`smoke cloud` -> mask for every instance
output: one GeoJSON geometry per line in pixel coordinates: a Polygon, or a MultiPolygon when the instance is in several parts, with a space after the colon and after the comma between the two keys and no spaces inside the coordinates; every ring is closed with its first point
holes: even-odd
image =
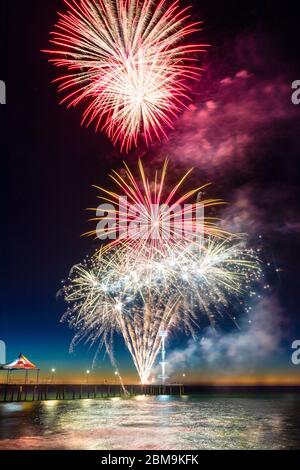
{"type": "MultiPolygon", "coordinates": [[[[270,48],[265,37],[253,34],[237,38],[234,44],[227,46],[228,53],[214,57],[206,67],[199,90],[199,96],[182,115],[159,154],[154,148],[154,160],[161,160],[162,156],[168,156],[174,172],[182,173],[183,169],[194,167],[197,184],[212,181],[223,189],[223,196],[230,203],[218,213],[222,227],[234,233],[246,233],[249,237],[249,244],[255,247],[259,236],[263,239],[261,246],[275,252],[281,259],[275,263],[284,264],[288,258],[291,246],[287,241],[300,232],[297,198],[299,186],[293,162],[300,154],[298,127],[300,108],[292,104],[292,83],[295,78],[270,48]]],[[[180,371],[196,368],[217,370],[222,374],[258,368],[267,361],[282,353],[281,346],[283,342],[283,326],[287,326],[285,310],[277,292],[262,298],[257,304],[252,306],[251,323],[246,318],[238,331],[213,333],[209,328],[203,332],[203,338],[197,342],[191,340],[185,348],[176,348],[168,357],[168,374],[172,375],[180,371]]],[[[209,196],[221,196],[214,188],[209,190],[209,196]]],[[[159,366],[155,372],[159,376],[159,366]]],[[[289,263],[290,270],[292,266],[292,259],[289,263]]]]}
{"type": "Polygon", "coordinates": [[[295,78],[287,70],[283,62],[279,69],[280,59],[273,62],[277,52],[269,48],[267,38],[260,35],[248,34],[237,38],[233,44],[227,45],[224,51],[218,51],[218,56],[209,56],[209,62],[204,68],[204,72],[194,101],[176,122],[174,131],[169,134],[169,139],[159,149],[155,158],[160,160],[162,155],[168,155],[174,166],[194,167],[207,176],[213,177],[214,181],[220,176],[230,176],[237,173],[244,175],[252,171],[255,164],[267,158],[271,158],[274,151],[274,141],[297,135],[295,116],[300,117],[299,107],[292,105],[292,83],[295,78]]]}
{"type": "MultiPolygon", "coordinates": [[[[240,329],[236,329],[229,333],[217,333],[208,328],[203,332],[203,338],[197,341],[190,340],[186,348],[177,348],[168,355],[168,368],[167,373],[172,376],[180,371],[190,370],[194,368],[206,369],[211,368],[215,371],[226,374],[238,371],[249,371],[253,370],[266,360],[271,359],[281,351],[281,341],[283,338],[283,312],[276,296],[272,295],[260,300],[253,309],[251,316],[251,322],[246,321],[242,324],[240,329]]],[[[159,375],[160,370],[158,365],[154,372],[155,375],[159,375]]]]}
{"type": "Polygon", "coordinates": [[[230,203],[225,209],[222,214],[221,226],[226,229],[235,233],[246,233],[251,238],[256,238],[260,236],[276,237],[278,241],[282,236],[297,234],[300,232],[300,221],[297,208],[297,200],[295,196],[299,191],[299,189],[290,185],[282,185],[279,191],[271,187],[262,186],[258,184],[253,183],[244,185],[233,192],[230,203]]]}

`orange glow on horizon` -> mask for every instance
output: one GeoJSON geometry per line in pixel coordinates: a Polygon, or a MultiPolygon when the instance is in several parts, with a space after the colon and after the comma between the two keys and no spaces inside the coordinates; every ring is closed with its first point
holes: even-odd
{"type": "MultiPolygon", "coordinates": [[[[195,373],[195,372],[187,373],[185,378],[181,374],[177,376],[175,375],[170,379],[169,383],[182,383],[187,385],[222,386],[300,386],[300,376],[298,372],[292,372],[284,371],[262,371],[251,374],[236,374],[220,375],[217,371],[195,373]]],[[[87,384],[86,374],[86,370],[81,373],[70,371],[66,372],[57,370],[54,381],[55,384],[87,384]]],[[[102,373],[90,371],[89,380],[89,385],[114,384],[120,384],[120,379],[116,377],[113,370],[111,371],[106,371],[102,373]]],[[[140,381],[138,377],[134,372],[128,371],[124,371],[121,375],[124,385],[139,385],[140,381]]],[[[50,373],[44,370],[40,376],[39,383],[51,383],[50,373]]],[[[24,376],[21,374],[16,374],[11,377],[10,383],[20,383],[24,382],[24,376]]],[[[6,383],[6,374],[2,373],[0,376],[0,383],[6,383]]],[[[37,378],[31,376],[28,383],[35,383],[37,378]]]]}

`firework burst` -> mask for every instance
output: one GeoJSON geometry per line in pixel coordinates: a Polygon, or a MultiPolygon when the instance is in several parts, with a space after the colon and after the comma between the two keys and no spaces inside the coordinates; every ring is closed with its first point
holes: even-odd
{"type": "Polygon", "coordinates": [[[176,300],[173,296],[168,299],[167,282],[162,282],[154,271],[154,266],[145,260],[144,270],[140,270],[133,253],[127,250],[117,250],[113,253],[97,254],[83,264],[74,267],[63,290],[63,295],[70,306],[63,318],[76,332],[71,346],[72,350],[82,340],[98,346],[99,352],[104,346],[114,364],[113,341],[115,333],[121,335],[132,357],[142,383],[146,383],[160,348],[160,341],[159,332],[162,327],[172,329],[179,322],[178,309],[179,295],[176,300]]]}
{"type": "Polygon", "coordinates": [[[58,78],[59,90],[65,94],[63,101],[70,107],[82,104],[86,106],[82,122],[88,126],[94,121],[97,130],[104,130],[115,144],[119,142],[122,150],[129,151],[133,146],[137,146],[139,135],[142,133],[147,144],[166,135],[165,129],[172,128],[172,122],[179,112],[185,107],[189,100],[190,81],[199,77],[200,70],[196,63],[196,53],[204,50],[205,45],[193,44],[186,44],[184,40],[199,28],[199,23],[191,23],[188,8],[181,9],[177,0],[173,2],[148,0],[65,0],[67,12],[59,15],[59,20],[52,35],[53,49],[45,51],[53,56],[50,60],[56,67],[65,69],[66,73],[58,78]]]}
{"type": "Polygon", "coordinates": [[[98,198],[102,204],[97,208],[88,209],[98,215],[90,221],[97,223],[97,228],[87,233],[88,236],[97,236],[98,239],[107,241],[106,250],[125,245],[133,249],[137,258],[141,255],[145,259],[146,249],[150,258],[159,251],[163,257],[171,249],[180,253],[190,243],[196,239],[200,240],[205,236],[213,236],[217,238],[226,238],[229,234],[217,225],[218,219],[206,216],[205,212],[210,209],[225,204],[221,199],[206,199],[202,197],[209,184],[192,189],[187,192],[183,192],[183,186],[187,181],[192,171],[188,171],[170,190],[167,178],[168,161],[165,162],[160,173],[156,172],[153,181],[149,180],[141,161],[138,162],[139,171],[136,177],[126,164],[122,172],[112,172],[111,179],[116,187],[114,191],[95,186],[102,193],[98,198]]]}
{"type": "Polygon", "coordinates": [[[254,282],[258,281],[261,274],[259,259],[254,251],[246,249],[243,241],[237,241],[236,237],[225,241],[218,241],[208,238],[204,244],[187,244],[180,256],[170,248],[169,252],[162,257],[160,252],[153,253],[149,258],[147,250],[137,259],[134,251],[128,247],[119,248],[105,253],[98,253],[82,265],[74,267],[63,290],[64,297],[70,306],[64,317],[76,331],[73,346],[83,339],[99,345],[100,350],[104,345],[113,359],[113,339],[115,333],[121,334],[132,357],[142,383],[147,382],[161,347],[161,331],[173,332],[179,330],[195,336],[199,328],[201,316],[206,315],[214,328],[219,314],[221,317],[226,312],[235,323],[234,306],[236,302],[240,305],[244,296],[249,293],[254,282]]]}

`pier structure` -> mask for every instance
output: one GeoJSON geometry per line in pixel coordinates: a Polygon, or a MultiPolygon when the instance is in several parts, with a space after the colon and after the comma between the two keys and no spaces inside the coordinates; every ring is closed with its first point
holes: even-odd
{"type": "Polygon", "coordinates": [[[19,402],[28,402],[54,400],[70,400],[97,399],[135,396],[144,395],[152,396],[167,395],[172,395],[176,396],[184,395],[184,386],[179,384],[126,385],[124,388],[120,385],[115,384],[111,385],[107,384],[103,385],[93,385],[88,383],[81,385],[42,384],[25,384],[21,385],[7,384],[0,385],[0,403],[19,402]]]}
{"type": "Polygon", "coordinates": [[[124,389],[121,385],[113,384],[96,385],[90,384],[76,385],[48,384],[7,384],[0,384],[0,406],[5,403],[26,402],[64,401],[91,399],[101,399],[128,398],[138,396],[159,396],[182,397],[184,400],[188,396],[198,395],[214,397],[226,396],[229,397],[244,396],[257,398],[259,396],[267,396],[271,397],[284,394],[296,394],[300,397],[300,385],[289,386],[281,385],[223,385],[201,384],[172,384],[126,385],[124,389]]]}

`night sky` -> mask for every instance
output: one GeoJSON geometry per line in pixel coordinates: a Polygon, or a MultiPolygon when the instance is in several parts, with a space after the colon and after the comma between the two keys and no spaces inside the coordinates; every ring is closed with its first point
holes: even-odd
{"type": "MultiPolygon", "coordinates": [[[[7,360],[12,361],[21,351],[41,367],[43,377],[47,378],[50,369],[55,366],[60,381],[69,378],[80,380],[93,361],[94,351],[83,345],[71,356],[68,350],[73,332],[59,322],[65,308],[64,302],[55,296],[73,264],[80,262],[97,245],[80,235],[92,228],[86,208],[96,204],[95,184],[109,186],[109,169],[120,169],[124,159],[134,167],[138,155],[143,157],[147,169],[159,168],[164,157],[169,155],[172,178],[195,166],[193,180],[198,183],[213,182],[210,195],[223,198],[231,204],[219,213],[226,226],[249,233],[249,243],[261,243],[266,263],[266,275],[270,288],[262,291],[264,299],[260,305],[253,305],[254,325],[251,330],[241,321],[241,329],[238,333],[230,324],[221,329],[215,340],[203,324],[204,343],[197,349],[188,339],[178,334],[170,341],[168,352],[178,358],[177,373],[185,372],[191,381],[209,380],[240,381],[247,380],[300,381],[300,368],[291,364],[291,343],[300,337],[299,293],[300,231],[299,187],[300,167],[300,108],[291,103],[291,83],[300,78],[299,47],[299,13],[293,3],[258,0],[249,2],[207,0],[181,3],[193,4],[193,17],[204,21],[203,31],[196,34],[196,39],[211,45],[207,53],[198,57],[204,69],[203,78],[193,91],[193,106],[179,118],[167,141],[153,144],[149,150],[142,146],[128,155],[121,155],[104,134],[80,127],[81,109],[68,110],[59,104],[56,86],[50,83],[58,74],[41,51],[49,46],[49,34],[57,18],[57,11],[64,9],[62,0],[14,2],[1,0],[2,57],[0,75],[7,85],[7,106],[0,106],[1,128],[2,195],[0,337],[7,343],[7,360]],[[216,357],[210,353],[216,348],[216,357]]],[[[121,373],[132,380],[138,380],[131,360],[121,340],[117,340],[115,351],[121,373]]],[[[114,370],[102,354],[93,373],[99,378],[112,378],[114,370]]]]}

